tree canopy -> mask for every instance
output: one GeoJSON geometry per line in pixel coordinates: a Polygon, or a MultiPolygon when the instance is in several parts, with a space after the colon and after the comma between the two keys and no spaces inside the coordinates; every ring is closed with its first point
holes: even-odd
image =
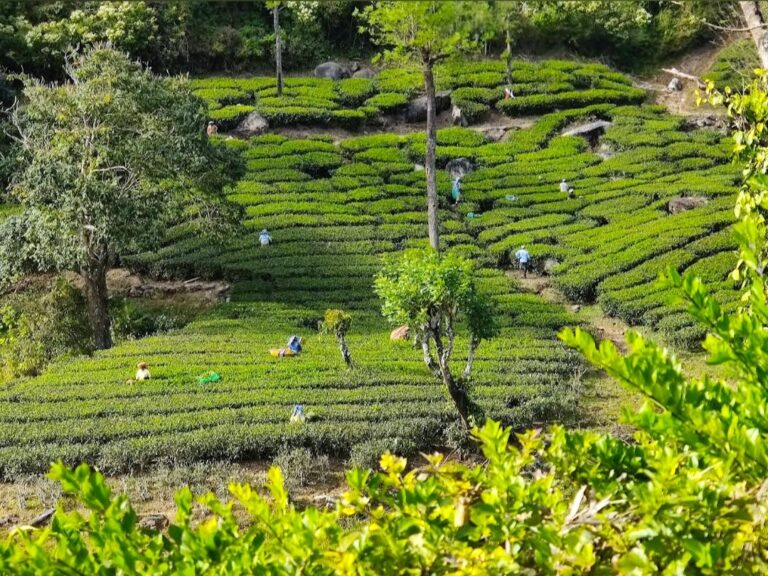
{"type": "Polygon", "coordinates": [[[9,194],[24,208],[22,213],[4,222],[0,243],[0,280],[8,282],[24,271],[72,270],[83,275],[96,345],[101,348],[110,346],[104,279],[107,270],[123,256],[148,249],[160,243],[165,230],[184,210],[197,211],[202,219],[218,216],[224,208],[216,190],[218,161],[204,131],[206,117],[202,102],[191,93],[184,79],[158,78],[122,53],[110,48],[97,48],[73,57],[67,66],[68,82],[51,86],[29,78],[24,78],[24,105],[13,113],[13,123],[17,133],[16,168],[9,194]]]}

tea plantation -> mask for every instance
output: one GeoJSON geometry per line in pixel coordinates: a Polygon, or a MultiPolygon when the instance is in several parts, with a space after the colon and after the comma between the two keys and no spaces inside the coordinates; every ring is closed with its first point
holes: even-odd
{"type": "MultiPolygon", "coordinates": [[[[41,377],[17,381],[0,390],[0,475],[7,478],[47,469],[50,459],[89,460],[112,472],[165,462],[271,457],[284,446],[307,446],[317,451],[344,456],[356,445],[377,439],[405,452],[449,441],[454,414],[445,394],[424,367],[420,352],[407,343],[391,343],[371,285],[382,255],[427,244],[423,172],[413,167],[424,160],[424,134],[400,135],[379,133],[336,140],[326,135],[294,140],[272,132],[246,141],[218,136],[217,141],[245,160],[248,172],[228,193],[229,199],[243,207],[242,231],[220,246],[201,237],[193,220],[174,227],[161,251],[133,256],[130,265],[153,274],[224,277],[234,282],[232,300],[182,330],[130,342],[89,358],[58,362],[41,377]],[[349,344],[357,368],[347,371],[332,337],[317,335],[317,322],[328,307],[342,307],[354,315],[349,344]],[[282,346],[292,333],[305,336],[305,353],[295,358],[271,358],[269,348],[282,346]],[[149,363],[154,378],[147,383],[126,384],[138,360],[149,363]],[[303,404],[311,418],[301,427],[287,423],[293,404],[303,404]],[[196,377],[212,369],[222,374],[221,382],[200,385],[196,377]],[[261,248],[256,236],[267,227],[275,243],[261,248]]],[[[514,131],[496,143],[470,128],[447,128],[438,132],[438,165],[462,157],[476,166],[463,180],[463,199],[457,208],[441,207],[443,246],[475,259],[481,284],[497,301],[502,335],[480,346],[472,394],[489,415],[520,428],[579,415],[572,379],[581,362],[556,340],[557,329],[578,322],[578,317],[521,289],[504,275],[515,251],[524,243],[539,269],[549,268],[555,285],[573,302],[599,302],[609,314],[662,331],[673,343],[692,345],[701,333],[669,292],[653,287],[659,271],[668,265],[694,271],[719,288],[718,298],[727,305],[737,298],[727,279],[734,243],[729,234],[738,172],[728,164],[726,139],[716,130],[694,128],[660,108],[638,103],[645,97],[624,77],[601,66],[562,62],[515,65],[516,99],[503,100],[503,69],[495,62],[439,69],[438,81],[465,110],[478,110],[475,120],[495,107],[511,116],[545,112],[530,129],[514,131]],[[594,149],[583,137],[558,135],[570,124],[597,119],[612,122],[594,149]],[[672,214],[668,202],[679,197],[698,197],[697,207],[672,214]],[[575,188],[572,197],[558,190],[563,177],[575,188]]],[[[288,79],[285,100],[278,100],[268,79],[197,79],[197,92],[209,101],[212,117],[231,127],[246,112],[257,108],[274,124],[361,125],[406,102],[419,89],[418,73],[395,69],[369,81],[288,79]]],[[[437,180],[446,198],[451,184],[444,169],[437,180]]]]}

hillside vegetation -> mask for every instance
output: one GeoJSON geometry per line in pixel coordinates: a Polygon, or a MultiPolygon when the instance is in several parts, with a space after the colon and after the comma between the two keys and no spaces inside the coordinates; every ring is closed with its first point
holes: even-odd
{"type": "MultiPolygon", "coordinates": [[[[132,256],[130,265],[160,275],[224,277],[234,282],[232,300],[182,330],[126,343],[90,358],[58,362],[41,377],[17,381],[0,391],[0,466],[5,479],[46,469],[50,460],[92,461],[109,472],[197,460],[269,458],[285,446],[308,446],[317,452],[342,455],[374,441],[402,453],[452,442],[455,415],[443,390],[424,368],[419,352],[406,343],[391,343],[371,286],[384,254],[426,245],[423,174],[413,167],[424,155],[423,136],[379,133],[336,141],[327,135],[295,140],[271,133],[246,140],[218,136],[218,144],[244,159],[248,170],[227,197],[244,209],[242,231],[220,246],[198,235],[194,219],[174,228],[160,251],[132,256]],[[352,311],[353,321],[348,340],[357,368],[347,370],[331,337],[316,334],[324,309],[340,307],[352,311]],[[305,353],[295,358],[272,358],[268,349],[282,346],[292,333],[305,336],[305,353]],[[154,379],[144,383],[126,383],[138,361],[149,363],[154,379]],[[310,420],[299,427],[288,422],[293,404],[304,404],[310,420]],[[223,375],[220,383],[200,384],[197,378],[213,369],[223,375]],[[257,234],[267,227],[275,243],[259,247],[257,234]]],[[[580,361],[554,337],[561,327],[579,322],[577,317],[535,295],[523,293],[503,273],[518,246],[526,244],[540,270],[553,257],[555,284],[573,301],[599,301],[611,314],[659,329],[675,342],[692,343],[702,334],[668,290],[655,290],[653,280],[666,265],[698,272],[719,288],[718,298],[727,305],[738,297],[727,280],[734,244],[729,235],[736,171],[728,165],[720,132],[694,129],[655,106],[614,104],[638,98],[626,79],[600,66],[555,61],[538,66],[557,83],[571,79],[567,92],[543,82],[513,100],[500,100],[496,63],[466,64],[442,82],[454,88],[453,95],[514,114],[561,109],[541,116],[530,129],[514,131],[498,143],[471,129],[451,128],[438,132],[438,165],[461,156],[477,166],[464,180],[464,197],[458,208],[442,207],[442,239],[448,249],[475,259],[480,285],[497,300],[502,334],[480,347],[472,394],[489,416],[520,429],[577,415],[580,361]],[[610,120],[599,154],[582,138],[557,135],[568,125],[594,119],[610,120]],[[666,204],[675,196],[702,196],[709,203],[671,216],[666,204]],[[576,189],[572,198],[558,190],[563,177],[576,189]],[[469,87],[483,78],[490,87],[469,87]],[[616,89],[592,88],[609,81],[616,89]]],[[[303,115],[323,85],[337,97],[330,111],[357,110],[364,102],[338,99],[349,83],[298,79],[287,85],[303,115]]],[[[367,99],[391,93],[387,81],[410,74],[394,71],[372,82],[367,99]]],[[[272,102],[254,92],[247,97],[267,115],[272,102]]],[[[451,180],[443,170],[438,181],[445,197],[451,180]]],[[[267,85],[260,79],[237,79],[238,86],[267,85]]]]}

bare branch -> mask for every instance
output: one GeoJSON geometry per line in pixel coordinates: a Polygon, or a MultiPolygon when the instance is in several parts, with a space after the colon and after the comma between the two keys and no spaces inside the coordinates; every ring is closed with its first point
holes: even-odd
{"type": "Polygon", "coordinates": [[[662,71],[666,72],[674,76],[675,76],[696,82],[699,88],[703,88],[707,85],[698,77],[693,75],[682,72],[674,68],[666,69],[668,68],[663,68],[662,71]]]}

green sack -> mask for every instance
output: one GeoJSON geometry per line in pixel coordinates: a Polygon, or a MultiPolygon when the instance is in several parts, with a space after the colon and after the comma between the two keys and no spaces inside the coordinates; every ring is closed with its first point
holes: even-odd
{"type": "Polygon", "coordinates": [[[203,375],[198,378],[199,384],[209,384],[219,382],[221,378],[220,374],[216,372],[210,372],[203,375]]]}

